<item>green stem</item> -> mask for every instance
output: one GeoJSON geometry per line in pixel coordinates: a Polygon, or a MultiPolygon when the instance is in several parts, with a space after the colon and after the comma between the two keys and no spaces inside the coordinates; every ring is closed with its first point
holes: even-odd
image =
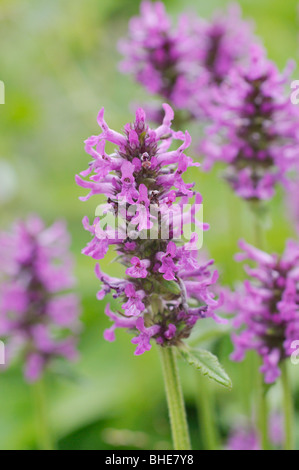
{"type": "Polygon", "coordinates": [[[199,386],[199,392],[196,397],[198,414],[198,418],[200,429],[202,429],[202,438],[205,450],[216,450],[219,446],[218,447],[219,438],[217,430],[215,421],[214,406],[214,395],[209,388],[207,378],[202,376],[197,373],[197,379],[199,386]]]}
{"type": "Polygon", "coordinates": [[[191,447],[184,403],[183,395],[178,372],[174,347],[159,347],[164,379],[167,400],[170,420],[174,449],[175,450],[190,450],[191,447]]]}
{"type": "Polygon", "coordinates": [[[264,246],[264,234],[262,222],[261,218],[261,214],[259,214],[259,207],[260,203],[259,201],[251,203],[251,208],[254,218],[254,224],[253,222],[254,228],[254,245],[261,250],[263,250],[264,246]]]}
{"type": "Polygon", "coordinates": [[[268,434],[268,407],[263,377],[261,373],[259,373],[258,380],[258,426],[260,433],[260,441],[262,450],[270,450],[270,444],[268,434]]]}
{"type": "Polygon", "coordinates": [[[44,384],[42,378],[40,380],[32,384],[33,397],[35,410],[36,420],[37,441],[39,446],[40,450],[54,450],[54,448],[51,437],[49,429],[48,416],[48,412],[46,402],[45,389],[44,384]]]}
{"type": "MultiPolygon", "coordinates": [[[[268,434],[268,413],[269,413],[265,387],[263,375],[260,373],[259,368],[261,364],[258,360],[257,371],[257,385],[258,413],[257,411],[258,419],[258,427],[260,435],[261,447],[264,450],[270,450],[270,444],[268,434]]],[[[258,202],[252,203],[252,209],[254,216],[254,226],[255,246],[259,249],[263,250],[264,246],[264,236],[262,223],[261,219],[260,208],[260,201],[256,201],[258,202]]]]}
{"type": "Polygon", "coordinates": [[[294,439],[294,415],[293,402],[288,372],[287,367],[287,363],[285,359],[281,364],[281,370],[282,374],[281,376],[283,392],[283,404],[285,424],[285,450],[294,450],[295,446],[294,439]]]}

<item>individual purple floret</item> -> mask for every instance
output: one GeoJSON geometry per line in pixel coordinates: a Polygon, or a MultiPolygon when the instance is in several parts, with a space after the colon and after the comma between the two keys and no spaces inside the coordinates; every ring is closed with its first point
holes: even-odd
{"type": "Polygon", "coordinates": [[[83,252],[97,261],[106,255],[110,245],[114,246],[120,263],[126,268],[124,278],[113,278],[103,273],[97,264],[96,275],[103,284],[97,299],[103,299],[108,293],[120,301],[114,313],[107,304],[105,312],[113,324],[104,334],[105,340],[114,341],[116,328],[130,329],[134,335],[132,343],[138,345],[134,354],[139,355],[150,349],[152,337],[159,345],[176,346],[189,336],[193,327],[198,320],[205,317],[215,317],[214,310],[220,305],[210,288],[217,280],[217,271],[210,272],[212,261],[201,265],[198,258],[198,231],[206,230],[208,226],[195,218],[203,198],[194,191],[194,183],[185,183],[182,177],[187,168],[198,165],[184,153],[192,141],[188,132],[174,132],[170,127],[175,114],[169,105],[163,104],[165,115],[161,126],[154,130],[147,125],[144,111],[140,107],[136,112],[136,121],[125,125],[123,134],[109,128],[104,119],[104,109],[100,111],[98,118],[102,133],[86,140],[86,152],[93,157],[89,168],[76,178],[77,183],[91,192],[83,200],[98,194],[105,196],[106,202],[101,207],[101,214],[91,226],[85,217],[83,221],[85,229],[91,233],[92,238],[83,252]],[[185,245],[181,238],[190,222],[194,229],[185,245]],[[113,154],[106,154],[105,143],[112,143],[116,149],[113,154]],[[112,222],[105,219],[108,213],[114,217],[112,222]],[[118,227],[112,226],[117,219],[118,227]]]}
{"type": "Polygon", "coordinates": [[[17,352],[23,354],[25,363],[25,377],[30,382],[36,381],[41,375],[48,364],[55,358],[63,357],[69,360],[75,359],[77,355],[76,345],[77,341],[76,337],[79,330],[78,316],[79,312],[79,300],[75,294],[67,292],[74,284],[74,279],[72,274],[73,264],[69,249],[70,238],[64,223],[59,221],[47,229],[37,216],[31,216],[25,221],[17,221],[10,233],[0,232],[0,338],[5,341],[6,351],[6,364],[10,362],[17,352]]]}
{"type": "Polygon", "coordinates": [[[272,198],[277,184],[288,185],[287,173],[295,163],[298,158],[299,145],[299,116],[298,109],[292,105],[288,93],[285,93],[284,86],[288,79],[292,67],[288,67],[284,74],[280,74],[275,65],[267,58],[263,49],[258,46],[253,46],[251,52],[251,58],[249,66],[239,66],[232,70],[227,79],[227,84],[218,96],[218,105],[214,114],[215,123],[209,130],[209,137],[204,140],[201,145],[201,151],[206,157],[205,166],[208,170],[217,161],[221,161],[228,165],[224,175],[236,194],[246,200],[266,200],[272,198]]]}
{"type": "MultiPolygon", "coordinates": [[[[176,109],[185,110],[188,117],[197,117],[210,116],[214,93],[224,81],[228,73],[235,65],[248,57],[249,45],[253,38],[252,29],[250,24],[242,20],[239,6],[235,4],[230,6],[227,12],[218,13],[211,21],[206,21],[193,15],[181,15],[177,27],[173,27],[162,2],[156,2],[142,1],[140,17],[133,17],[130,22],[128,38],[120,41],[119,48],[124,57],[121,63],[121,72],[133,74],[136,80],[144,86],[149,93],[160,95],[163,99],[167,99],[176,109]]],[[[151,115],[157,120],[161,119],[158,110],[154,109],[151,115]]]]}
{"type": "Polygon", "coordinates": [[[236,313],[234,321],[235,332],[232,337],[235,349],[231,357],[236,361],[242,361],[247,350],[256,350],[263,360],[263,364],[261,368],[266,383],[273,383],[280,375],[280,363],[293,353],[292,342],[299,338],[299,299],[298,295],[299,279],[299,242],[288,240],[284,254],[280,258],[277,254],[270,255],[240,240],[239,246],[245,252],[235,256],[238,261],[249,259],[256,263],[256,267],[245,266],[246,271],[251,280],[246,280],[242,289],[239,289],[231,295],[227,294],[227,310],[236,313]]]}

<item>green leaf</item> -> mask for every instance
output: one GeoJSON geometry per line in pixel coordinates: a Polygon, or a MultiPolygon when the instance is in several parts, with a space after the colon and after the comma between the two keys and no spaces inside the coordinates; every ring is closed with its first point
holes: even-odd
{"type": "Polygon", "coordinates": [[[180,353],[183,359],[189,364],[193,366],[201,372],[205,376],[230,389],[232,388],[232,384],[231,380],[219,362],[217,357],[208,351],[203,349],[189,349],[180,349],[180,353]]]}

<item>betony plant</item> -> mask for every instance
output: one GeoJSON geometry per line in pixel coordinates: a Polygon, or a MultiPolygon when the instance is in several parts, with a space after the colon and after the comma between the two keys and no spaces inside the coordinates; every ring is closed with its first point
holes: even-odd
{"type": "Polygon", "coordinates": [[[87,170],[76,176],[77,184],[91,191],[83,200],[99,195],[104,195],[106,199],[102,217],[97,217],[91,226],[86,216],[83,220],[84,228],[91,233],[92,239],[84,249],[83,253],[97,260],[104,258],[110,246],[115,248],[119,261],[125,268],[125,275],[120,278],[113,278],[102,272],[98,264],[95,272],[102,284],[97,298],[102,299],[110,293],[120,301],[116,313],[106,304],[105,313],[114,324],[103,333],[106,340],[114,341],[116,328],[124,328],[132,332],[132,343],[136,345],[135,355],[139,355],[151,349],[153,341],[158,345],[161,355],[175,449],[190,449],[190,443],[181,388],[178,375],[175,352],[180,352],[183,358],[223,385],[230,386],[230,380],[214,356],[203,350],[190,351],[185,342],[196,323],[203,318],[211,317],[221,322],[215,312],[221,302],[212,289],[218,279],[218,272],[212,269],[213,261],[200,263],[198,244],[198,230],[206,230],[209,226],[196,219],[196,210],[202,201],[201,195],[194,190],[194,183],[185,183],[182,175],[190,168],[198,165],[185,152],[192,141],[188,132],[172,131],[171,124],[174,114],[169,104],[163,104],[165,114],[162,124],[153,130],[147,125],[145,112],[140,107],[136,112],[135,122],[126,124],[122,134],[110,129],[104,119],[104,110],[99,111],[98,120],[102,132],[85,140],[85,150],[93,158],[87,170]],[[110,213],[116,218],[121,211],[122,223],[118,229],[102,222],[106,220],[105,214],[110,213]],[[185,243],[182,238],[184,226],[190,222],[195,231],[185,243]],[[106,154],[105,145],[110,142],[116,146],[114,153],[106,154]],[[187,205],[190,200],[196,201],[194,205],[187,205]],[[185,205],[189,206],[187,213],[183,210],[185,205]],[[182,143],[175,148],[175,141],[182,143]],[[172,222],[168,215],[172,212],[172,222]]]}

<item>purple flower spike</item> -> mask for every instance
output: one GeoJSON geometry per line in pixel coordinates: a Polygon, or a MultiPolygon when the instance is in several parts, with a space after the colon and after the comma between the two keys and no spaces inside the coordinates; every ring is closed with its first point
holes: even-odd
{"type": "Polygon", "coordinates": [[[216,161],[223,161],[228,165],[224,175],[232,188],[239,197],[249,201],[268,200],[272,198],[275,192],[275,188],[279,183],[288,188],[290,183],[287,178],[289,172],[298,160],[299,144],[299,136],[298,132],[299,118],[298,108],[291,103],[288,92],[283,89],[292,69],[289,66],[284,74],[280,74],[275,65],[266,56],[264,51],[261,47],[255,46],[251,50],[251,59],[249,65],[238,67],[232,70],[227,78],[227,83],[219,94],[217,100],[218,107],[215,109],[213,126],[208,130],[209,137],[201,143],[201,152],[206,156],[205,168],[209,170],[216,161]]]}
{"type": "Polygon", "coordinates": [[[37,216],[33,216],[24,221],[18,221],[10,233],[0,233],[0,258],[1,262],[0,281],[0,337],[6,344],[6,355],[9,361],[17,350],[23,354],[25,364],[24,369],[25,378],[30,382],[37,381],[47,366],[59,356],[73,361],[77,356],[77,337],[80,330],[80,325],[78,320],[79,310],[79,298],[74,294],[64,292],[74,286],[74,279],[72,275],[73,264],[69,249],[69,235],[63,222],[57,222],[47,229],[37,216]],[[63,339],[59,339],[59,333],[63,333],[63,339]]]}
{"type": "MultiPolygon", "coordinates": [[[[194,224],[198,230],[206,230],[208,225],[196,220],[195,216],[202,201],[202,196],[193,190],[194,184],[186,184],[183,179],[185,171],[196,164],[185,153],[191,142],[189,133],[175,132],[170,127],[175,114],[169,104],[163,104],[165,115],[160,126],[154,130],[148,126],[144,110],[138,107],[134,123],[125,124],[123,135],[111,130],[104,119],[104,111],[100,111],[98,121],[103,131],[100,135],[89,137],[87,153],[93,157],[93,161],[82,175],[87,181],[78,180],[78,185],[88,188],[92,186],[91,195],[106,194],[107,198],[103,213],[122,214],[122,237],[115,235],[110,227],[102,228],[101,217],[95,219],[94,224],[90,225],[87,218],[82,219],[84,227],[92,237],[83,253],[97,260],[103,258],[110,247],[114,246],[119,261],[125,268],[125,278],[113,278],[103,273],[97,264],[96,274],[102,285],[97,295],[100,301],[107,295],[111,295],[120,302],[115,313],[107,306],[105,312],[113,323],[104,333],[104,338],[111,342],[115,340],[115,332],[117,328],[129,329],[134,335],[132,343],[138,345],[134,354],[138,355],[150,350],[152,340],[163,346],[179,346],[190,334],[197,321],[208,316],[218,320],[214,312],[222,302],[212,293],[212,287],[217,281],[217,271],[211,271],[212,262],[200,264],[197,242],[199,238],[198,233],[192,233],[190,241],[184,244],[180,238],[183,234],[185,225],[194,224]],[[100,142],[111,142],[118,146],[110,156],[105,151],[105,146],[100,142]],[[184,204],[188,204],[188,211],[184,211],[184,204]],[[174,145],[178,139],[179,145],[174,145]]],[[[18,302],[23,309],[23,301],[20,296],[18,302]]],[[[159,15],[164,14],[161,8],[159,15]]]]}
{"type": "MultiPolygon", "coordinates": [[[[239,63],[248,57],[249,51],[249,44],[254,40],[251,24],[242,20],[239,5],[231,5],[226,12],[220,12],[210,21],[206,21],[193,15],[181,15],[176,28],[172,25],[162,2],[156,2],[142,1],[140,9],[140,16],[130,19],[128,38],[122,40],[119,44],[119,49],[123,56],[120,68],[123,73],[129,73],[152,94],[157,94],[166,99],[179,110],[187,110],[187,116],[193,118],[211,117],[215,105],[214,101],[222,85],[230,71],[239,63]]],[[[161,113],[156,109],[152,109],[151,114],[155,121],[161,121],[161,113]]]]}
{"type": "Polygon", "coordinates": [[[236,312],[234,327],[237,331],[232,337],[235,348],[231,358],[236,361],[242,361],[247,350],[255,349],[262,358],[263,362],[261,369],[266,383],[274,383],[280,375],[280,363],[293,354],[292,343],[299,338],[299,301],[298,297],[299,277],[299,242],[288,240],[284,254],[280,257],[274,254],[270,255],[242,241],[240,242],[240,246],[245,252],[244,256],[238,256],[239,261],[248,258],[256,263],[257,267],[253,268],[245,266],[246,272],[252,279],[244,282],[243,288],[226,295],[226,307],[229,312],[236,312]]]}

